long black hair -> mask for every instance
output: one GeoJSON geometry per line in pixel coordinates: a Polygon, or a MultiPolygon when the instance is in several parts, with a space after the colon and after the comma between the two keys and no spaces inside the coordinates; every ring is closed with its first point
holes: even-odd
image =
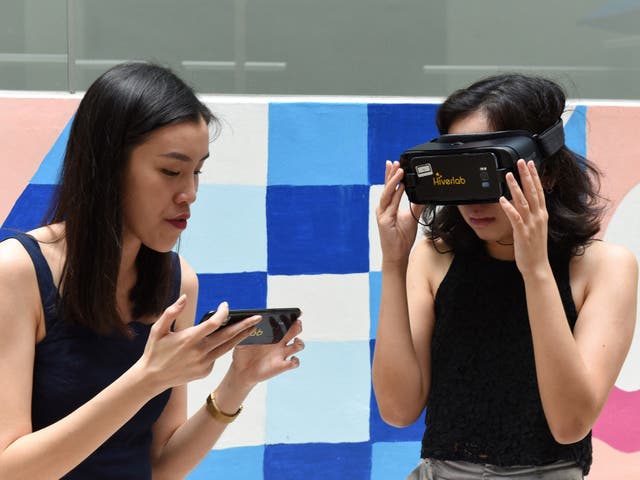
{"type": "MultiPolygon", "coordinates": [[[[122,252],[123,213],[122,208],[124,171],[133,148],[141,144],[157,128],[184,121],[214,123],[218,122],[210,111],[196,96],[193,90],[167,68],[149,63],[125,63],[113,67],[100,76],[87,90],[81,101],[72,123],[59,184],[45,223],[65,222],[66,257],[61,278],[61,306],[64,318],[69,324],[83,325],[101,334],[128,333],[116,304],[116,289],[122,252]]],[[[171,253],[154,251],[143,245],[136,258],[137,280],[130,293],[134,319],[149,314],[160,314],[167,304],[173,279],[171,253]]]]}
{"type": "MultiPolygon", "coordinates": [[[[441,104],[436,117],[436,124],[441,134],[447,133],[454,122],[474,112],[483,112],[493,130],[525,130],[535,134],[541,133],[555,123],[565,110],[566,93],[558,84],[548,79],[518,74],[502,74],[481,80],[466,88],[455,91],[441,104]]],[[[549,218],[548,227],[550,251],[574,255],[580,253],[599,230],[604,207],[599,191],[599,172],[591,162],[564,146],[559,151],[542,161],[541,176],[549,218]]],[[[466,223],[456,206],[439,207],[428,205],[422,217],[427,225],[427,234],[433,239],[441,239],[455,252],[479,247],[481,241],[466,223]]]]}

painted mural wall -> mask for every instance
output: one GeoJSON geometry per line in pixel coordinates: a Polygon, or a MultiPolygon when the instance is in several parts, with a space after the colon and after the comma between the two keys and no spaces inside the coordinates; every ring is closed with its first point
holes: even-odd
{"type": "MultiPolygon", "coordinates": [[[[209,478],[240,479],[403,479],[418,461],[424,417],[403,430],[382,423],[372,394],[370,370],[380,290],[380,255],[374,213],[383,180],[384,160],[397,158],[401,150],[437,136],[433,120],[438,102],[423,99],[399,100],[341,99],[339,103],[314,99],[299,101],[258,98],[203,97],[224,125],[220,137],[213,143],[188,230],[183,234],[179,251],[197,271],[200,282],[198,316],[225,299],[234,308],[295,305],[302,307],[306,350],[300,355],[301,367],[254,389],[242,414],[191,476],[192,480],[209,478]]],[[[70,121],[80,96],[18,97],[0,95],[0,226],[27,230],[39,224],[51,196],[64,150],[70,121]]],[[[605,172],[603,190],[611,202],[602,237],[625,245],[640,255],[640,145],[637,141],[640,105],[575,105],[565,118],[568,146],[594,160],[605,172]]],[[[589,480],[640,479],[640,339],[637,331],[631,351],[602,415],[593,430],[594,462],[589,480]]],[[[219,359],[210,377],[190,385],[190,413],[199,408],[208,392],[217,385],[230,360],[219,359]]]]}

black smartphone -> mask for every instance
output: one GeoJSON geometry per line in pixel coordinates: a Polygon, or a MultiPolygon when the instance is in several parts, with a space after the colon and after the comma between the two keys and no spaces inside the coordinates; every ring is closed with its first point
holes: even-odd
{"type": "MultiPolygon", "coordinates": [[[[301,314],[300,308],[267,308],[265,309],[230,310],[227,318],[220,328],[224,328],[254,315],[261,315],[262,319],[255,327],[255,331],[248,337],[238,344],[243,345],[270,344],[279,342],[284,336],[294,322],[301,314]]],[[[205,321],[217,312],[214,310],[204,314],[200,321],[205,321]]]]}

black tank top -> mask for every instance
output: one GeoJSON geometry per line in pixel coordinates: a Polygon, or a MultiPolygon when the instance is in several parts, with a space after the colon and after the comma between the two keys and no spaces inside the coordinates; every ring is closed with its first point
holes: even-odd
{"type": "MultiPolygon", "coordinates": [[[[33,431],[37,431],[61,419],[81,406],[114,381],[136,362],[142,354],[152,325],[135,322],[129,323],[135,335],[131,339],[120,336],[101,336],[85,327],[67,325],[63,320],[63,314],[58,307],[59,296],[48,265],[34,237],[18,233],[14,238],[20,241],[31,257],[35,268],[45,316],[46,336],[36,345],[33,376],[32,415],[33,431]]],[[[80,464],[65,476],[63,480],[115,478],[125,480],[138,480],[151,479],[151,467],[150,450],[152,439],[152,426],[162,413],[171,393],[170,388],[153,398],[103,444],[80,464]]],[[[181,275],[178,255],[173,253],[174,278],[170,302],[174,302],[179,295],[181,275]]]]}
{"type": "MultiPolygon", "coordinates": [[[[477,252],[456,255],[436,294],[435,305],[436,320],[432,344],[432,378],[426,416],[426,429],[423,437],[421,454],[423,458],[465,461],[503,466],[548,464],[560,460],[573,460],[588,474],[592,459],[591,432],[580,442],[567,445],[557,443],[550,432],[539,395],[523,279],[514,261],[503,261],[490,257],[483,249],[477,252]]],[[[552,256],[550,261],[569,324],[572,330],[577,316],[569,282],[569,257],[552,256]]]]}

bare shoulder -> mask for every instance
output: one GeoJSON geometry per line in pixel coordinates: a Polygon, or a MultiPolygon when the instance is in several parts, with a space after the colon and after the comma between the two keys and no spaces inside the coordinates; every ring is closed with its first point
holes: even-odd
{"type": "Polygon", "coordinates": [[[198,278],[196,273],[189,263],[181,256],[179,255],[181,270],[181,293],[186,293],[188,296],[197,295],[198,287],[198,278]]]}
{"type": "Polygon", "coordinates": [[[425,237],[418,240],[414,246],[410,257],[409,272],[410,278],[419,279],[427,283],[434,297],[451,264],[454,255],[449,246],[439,239],[435,240],[425,237]]]}
{"type": "Polygon", "coordinates": [[[616,294],[622,294],[626,292],[630,295],[636,293],[638,277],[638,266],[636,258],[632,251],[623,246],[603,241],[594,241],[586,247],[583,253],[572,258],[570,265],[570,281],[576,307],[580,310],[582,305],[588,297],[595,293],[599,293],[610,297],[616,294]]]}
{"type": "Polygon", "coordinates": [[[180,293],[187,295],[187,305],[183,311],[178,317],[176,325],[178,330],[186,328],[194,325],[196,311],[197,307],[198,291],[198,278],[195,271],[185,259],[181,256],[179,256],[181,268],[181,284],[180,293]]]}
{"type": "Polygon", "coordinates": [[[626,275],[633,275],[637,276],[638,266],[636,257],[632,251],[624,246],[604,241],[594,241],[586,247],[583,254],[573,257],[571,264],[571,271],[588,278],[596,278],[602,275],[608,274],[615,275],[614,277],[608,277],[606,281],[626,275]]]}
{"type": "Polygon", "coordinates": [[[11,238],[0,242],[0,282],[6,283],[15,287],[25,287],[24,282],[28,282],[36,279],[35,274],[35,269],[28,253],[20,242],[17,239],[11,238]]]}
{"type": "Polygon", "coordinates": [[[0,315],[0,325],[5,321],[13,321],[17,315],[28,315],[36,321],[41,311],[41,305],[35,268],[30,256],[21,243],[15,239],[8,239],[0,243],[0,311],[12,313],[8,315],[0,315]]]}

